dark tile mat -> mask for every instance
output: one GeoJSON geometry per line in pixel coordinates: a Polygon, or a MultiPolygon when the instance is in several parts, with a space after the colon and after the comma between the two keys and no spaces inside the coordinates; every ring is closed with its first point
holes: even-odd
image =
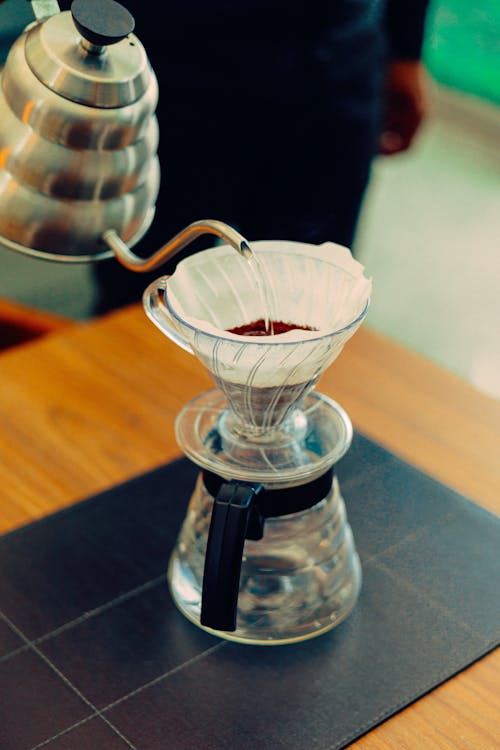
{"type": "Polygon", "coordinates": [[[88,720],[61,734],[56,738],[44,743],[42,747],[47,750],[130,750],[130,743],[119,735],[113,728],[107,725],[103,719],[99,717],[88,720]]]}
{"type": "MultiPolygon", "coordinates": [[[[18,649],[23,647],[24,642],[12,629],[8,624],[3,621],[0,616],[0,663],[3,657],[18,649]]],[[[0,569],[0,578],[2,573],[0,569]]]]}
{"type": "Polygon", "coordinates": [[[216,639],[187,622],[172,605],[165,582],[165,569],[198,470],[186,460],[178,461],[0,538],[0,749],[27,750],[40,746],[55,750],[109,749],[168,750],[245,750],[259,746],[276,750],[334,750],[343,746],[491,650],[498,642],[500,615],[498,599],[500,520],[358,435],[350,451],[337,468],[364,573],[363,591],[352,615],[332,632],[302,644],[272,648],[237,645],[216,639]]]}
{"type": "Polygon", "coordinates": [[[80,690],[100,709],[136,689],[183,664],[220,640],[195,627],[186,627],[184,617],[178,612],[169,595],[165,576],[161,576],[163,580],[110,607],[39,643],[39,648],[71,681],[80,690]]]}
{"type": "Polygon", "coordinates": [[[32,747],[44,739],[49,738],[93,713],[93,709],[32,649],[27,649],[0,662],[0,749],[5,750],[15,750],[32,747]]]}
{"type": "Polygon", "coordinates": [[[5,536],[0,541],[0,610],[30,639],[34,639],[164,574],[170,551],[185,513],[187,499],[194,484],[196,473],[192,465],[186,461],[179,461],[174,464],[71,507],[5,536]]]}
{"type": "Polygon", "coordinates": [[[254,750],[258,748],[277,750],[330,750],[343,744],[386,716],[413,699],[416,686],[427,690],[448,676],[439,654],[441,650],[474,659],[482,641],[468,629],[451,623],[446,614],[438,611],[424,597],[369,562],[364,572],[365,584],[362,595],[350,619],[326,636],[291,647],[262,648],[229,644],[115,706],[104,714],[141,750],[188,750],[192,748],[254,750]],[[397,600],[398,606],[396,623],[394,605],[397,600]]]}

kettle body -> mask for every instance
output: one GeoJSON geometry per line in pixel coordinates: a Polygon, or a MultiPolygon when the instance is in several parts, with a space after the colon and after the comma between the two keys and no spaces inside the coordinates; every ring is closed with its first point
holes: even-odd
{"type": "Polygon", "coordinates": [[[49,260],[84,261],[110,256],[112,252],[103,240],[103,233],[112,228],[127,245],[134,245],[146,231],[153,219],[160,178],[157,152],[159,136],[155,111],[158,98],[158,84],[142,44],[131,31],[133,19],[124,8],[111,0],[98,3],[87,0],[75,0],[72,9],[30,24],[11,47],[0,80],[0,245],[49,260]],[[102,15],[107,17],[106,32],[102,33],[102,15]]]}

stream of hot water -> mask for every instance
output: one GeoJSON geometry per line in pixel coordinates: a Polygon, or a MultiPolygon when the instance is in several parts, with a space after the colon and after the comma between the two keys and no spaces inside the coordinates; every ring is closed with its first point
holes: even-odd
{"type": "Polygon", "coordinates": [[[269,277],[264,265],[253,251],[251,256],[247,258],[261,302],[263,313],[263,321],[264,335],[274,335],[275,303],[274,295],[272,287],[272,281],[269,277]]]}
{"type": "Polygon", "coordinates": [[[265,266],[249,246],[250,252],[245,253],[244,257],[249,265],[262,308],[262,318],[228,329],[231,333],[254,336],[275,335],[296,329],[307,330],[316,330],[310,327],[280,320],[278,318],[272,279],[265,266]]]}

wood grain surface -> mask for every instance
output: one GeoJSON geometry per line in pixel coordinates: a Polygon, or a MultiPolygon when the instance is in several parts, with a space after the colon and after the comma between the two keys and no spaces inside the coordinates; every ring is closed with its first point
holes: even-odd
{"type": "MultiPolygon", "coordinates": [[[[184,403],[212,385],[199,362],[170,342],[147,320],[140,306],[129,307],[89,323],[78,324],[0,353],[0,534],[157,466],[180,455],[174,436],[174,420],[184,403]]],[[[500,512],[500,402],[482,394],[458,378],[365,327],[357,333],[319,383],[318,390],[336,399],[348,411],[355,428],[422,470],[494,512],[500,512]]],[[[354,747],[385,750],[391,749],[488,750],[500,747],[500,658],[497,652],[486,657],[354,743],[354,747]]]]}

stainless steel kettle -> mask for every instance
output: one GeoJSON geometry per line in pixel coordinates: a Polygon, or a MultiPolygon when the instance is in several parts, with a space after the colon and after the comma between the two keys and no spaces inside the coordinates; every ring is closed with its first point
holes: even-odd
{"type": "Polygon", "coordinates": [[[158,83],[142,44],[133,33],[135,22],[128,10],[113,0],[74,0],[70,11],[61,12],[31,23],[11,47],[0,80],[0,246],[49,260],[76,262],[99,260],[114,254],[123,265],[134,270],[147,271],[157,267],[200,234],[211,233],[223,238],[245,255],[251,253],[244,238],[232,228],[219,221],[203,220],[189,225],[150,258],[140,258],[129,249],[146,233],[153,219],[160,178],[160,170],[157,152],[159,133],[155,111],[158,98],[158,83]]]}

